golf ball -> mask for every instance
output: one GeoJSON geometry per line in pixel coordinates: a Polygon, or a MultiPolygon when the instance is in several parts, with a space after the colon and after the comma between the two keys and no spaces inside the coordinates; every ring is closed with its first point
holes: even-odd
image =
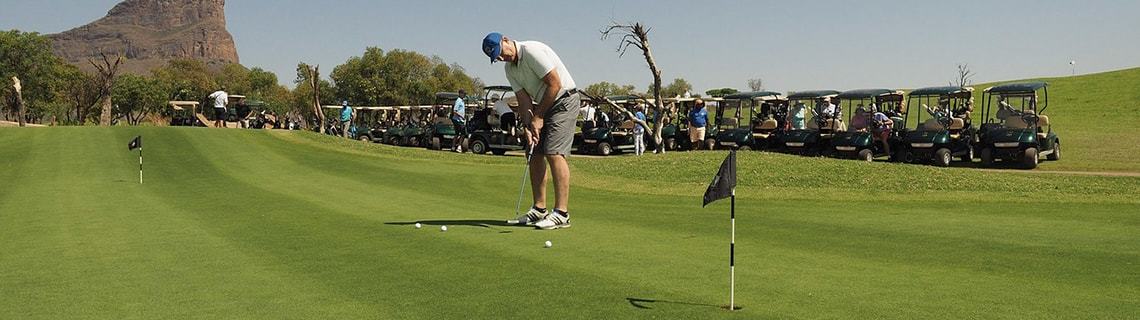
{"type": "Polygon", "coordinates": [[[448,230],[447,226],[441,226],[441,232],[446,232],[448,230]]]}
{"type": "Polygon", "coordinates": [[[548,248],[552,247],[552,242],[550,241],[545,241],[545,247],[548,248]]]}
{"type": "Polygon", "coordinates": [[[419,223],[417,223],[414,225],[416,229],[419,229],[423,226],[419,223]]]}

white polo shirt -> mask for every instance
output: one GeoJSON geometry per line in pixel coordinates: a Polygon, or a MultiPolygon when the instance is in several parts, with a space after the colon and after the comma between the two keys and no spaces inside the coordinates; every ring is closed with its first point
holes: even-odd
{"type": "Polygon", "coordinates": [[[526,91],[534,100],[541,100],[547,88],[542,79],[553,70],[557,70],[561,83],[561,90],[555,97],[559,97],[567,91],[576,88],[576,84],[560,58],[549,46],[537,41],[515,41],[519,55],[517,63],[505,63],[505,74],[514,91],[526,91]]]}

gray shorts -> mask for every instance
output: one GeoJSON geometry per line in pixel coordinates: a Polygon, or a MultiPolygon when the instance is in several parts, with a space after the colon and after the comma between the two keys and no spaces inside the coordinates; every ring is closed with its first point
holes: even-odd
{"type": "Polygon", "coordinates": [[[581,101],[578,93],[564,95],[555,102],[551,109],[547,112],[540,138],[539,144],[535,149],[535,154],[554,155],[569,155],[571,151],[574,136],[576,129],[576,122],[579,111],[581,101]]]}

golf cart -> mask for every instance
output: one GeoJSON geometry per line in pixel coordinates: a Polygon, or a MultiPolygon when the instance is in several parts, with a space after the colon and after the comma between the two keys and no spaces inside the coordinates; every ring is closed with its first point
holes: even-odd
{"type": "MultiPolygon", "coordinates": [[[[616,152],[620,152],[634,149],[635,136],[633,132],[636,125],[626,114],[617,110],[608,104],[600,104],[596,112],[596,125],[592,127],[583,125],[582,136],[582,143],[578,150],[582,152],[606,156],[616,152]]],[[[639,104],[645,103],[644,99],[635,96],[625,95],[605,97],[609,100],[628,109],[639,104]]],[[[652,148],[647,140],[652,140],[647,127],[642,139],[646,139],[646,149],[652,148]]]]}
{"type": "Polygon", "coordinates": [[[356,139],[361,141],[378,143],[383,141],[385,134],[392,123],[388,119],[389,112],[393,112],[395,108],[389,107],[355,107],[356,117],[353,124],[356,130],[356,139]]]}
{"type": "Polygon", "coordinates": [[[983,93],[985,119],[980,131],[979,148],[983,166],[993,166],[996,160],[1018,162],[1025,168],[1032,169],[1037,167],[1040,156],[1045,156],[1047,160],[1055,161],[1061,158],[1061,144],[1058,136],[1052,129],[1048,116],[1042,114],[1048,106],[1048,85],[1044,82],[1024,82],[997,86],[986,89],[983,93]],[[1044,99],[1043,107],[1038,108],[1038,91],[1044,99]]]}
{"type": "Polygon", "coordinates": [[[759,91],[733,94],[723,97],[723,101],[717,105],[716,132],[716,145],[722,148],[729,148],[741,150],[765,149],[770,148],[772,140],[777,140],[779,123],[775,114],[781,105],[787,102],[779,92],[759,91]]]}
{"type": "Polygon", "coordinates": [[[423,139],[424,128],[433,108],[432,106],[400,106],[395,108],[397,115],[396,124],[385,131],[383,141],[388,144],[399,146],[421,147],[426,145],[423,139]]]}
{"type": "Polygon", "coordinates": [[[477,110],[467,124],[467,129],[470,137],[469,142],[470,152],[477,154],[484,154],[489,151],[496,155],[502,155],[511,150],[524,150],[523,140],[520,136],[521,132],[517,98],[513,96],[513,88],[509,86],[490,86],[483,89],[483,109],[477,110]],[[507,104],[512,110],[515,117],[514,122],[508,126],[515,129],[511,131],[502,130],[500,115],[494,110],[494,97],[507,104]],[[512,94],[509,100],[507,94],[512,94]]]}
{"type": "Polygon", "coordinates": [[[827,103],[841,92],[833,90],[817,90],[813,91],[796,92],[787,96],[789,110],[787,115],[788,123],[788,129],[783,138],[784,147],[787,152],[805,155],[829,154],[832,150],[830,142],[835,132],[843,130],[844,125],[841,118],[836,116],[841,110],[837,108],[836,115],[827,116],[821,113],[827,103]],[[792,117],[799,118],[802,114],[804,122],[793,121],[792,117]]]}
{"type": "Polygon", "coordinates": [[[196,116],[196,110],[200,103],[195,101],[169,101],[168,104],[172,107],[170,126],[187,126],[204,127],[208,125],[196,116]]]}
{"type": "MultiPolygon", "coordinates": [[[[843,158],[863,160],[869,162],[878,157],[886,156],[897,162],[897,157],[890,153],[895,150],[902,150],[902,136],[899,130],[893,128],[905,128],[905,124],[896,124],[890,128],[890,134],[886,139],[887,147],[876,133],[885,128],[876,128],[872,118],[876,112],[887,114],[892,110],[901,110],[904,96],[904,92],[887,89],[862,89],[842,92],[837,97],[847,109],[849,130],[835,133],[831,142],[834,149],[834,156],[843,158]]],[[[897,119],[905,122],[905,114],[897,119]]]]}
{"type": "Polygon", "coordinates": [[[951,87],[931,87],[918,89],[908,93],[906,106],[919,106],[924,109],[917,112],[915,126],[903,134],[903,141],[901,150],[905,150],[903,161],[910,163],[932,161],[936,166],[948,167],[955,157],[964,162],[971,162],[974,157],[974,148],[977,137],[976,130],[971,123],[968,110],[972,109],[972,98],[974,88],[949,86],[951,87]]]}
{"type": "MultiPolygon", "coordinates": [[[[454,140],[459,133],[456,132],[454,124],[450,118],[451,112],[455,101],[460,98],[459,93],[449,92],[440,92],[435,94],[436,104],[431,110],[430,121],[423,132],[422,140],[427,148],[434,150],[441,150],[445,148],[451,149],[455,147],[454,140]]],[[[479,105],[467,102],[465,110],[470,110],[479,105]]],[[[463,115],[465,120],[468,119],[468,115],[463,115]]]]}

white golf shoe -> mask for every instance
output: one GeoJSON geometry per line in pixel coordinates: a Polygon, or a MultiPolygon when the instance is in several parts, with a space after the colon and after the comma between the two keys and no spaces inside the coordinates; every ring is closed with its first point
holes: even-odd
{"type": "Polygon", "coordinates": [[[549,209],[547,212],[543,212],[532,206],[527,212],[520,215],[512,220],[508,220],[507,223],[512,224],[532,226],[538,222],[546,219],[549,214],[550,216],[549,209]]]}
{"type": "Polygon", "coordinates": [[[568,216],[564,216],[559,213],[551,213],[546,216],[546,218],[536,223],[535,227],[545,230],[550,230],[562,228],[567,228],[571,226],[568,216]]]}

